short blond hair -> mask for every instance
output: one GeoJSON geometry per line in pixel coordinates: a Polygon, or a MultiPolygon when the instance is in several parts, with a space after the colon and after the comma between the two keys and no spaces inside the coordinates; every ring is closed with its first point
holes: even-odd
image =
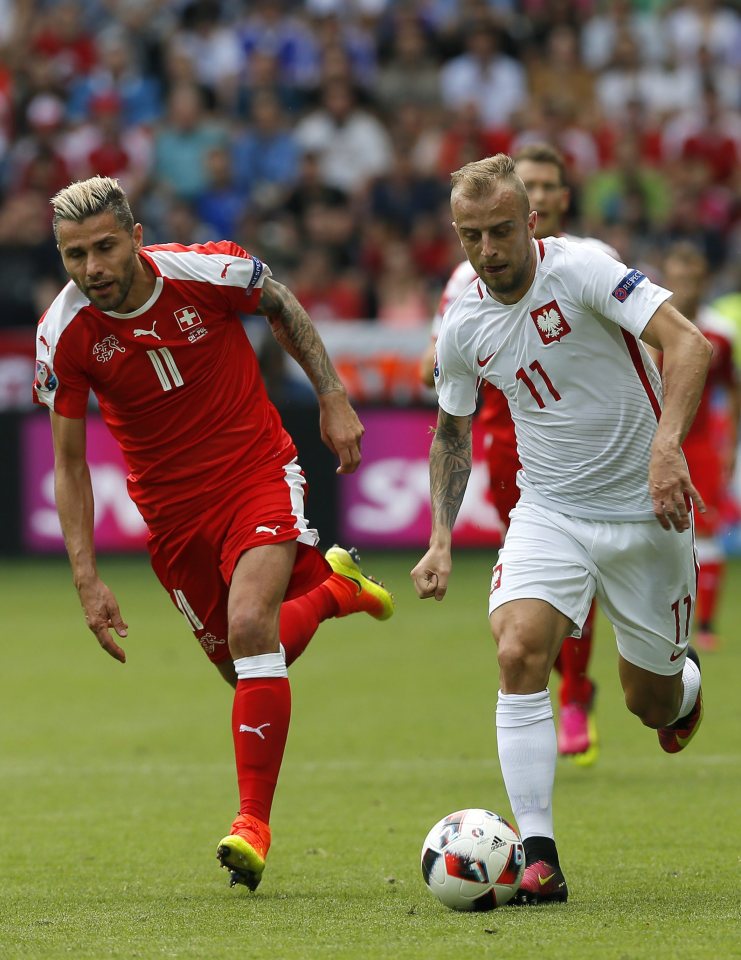
{"type": "Polygon", "coordinates": [[[88,218],[108,211],[112,212],[119,225],[130,233],[133,233],[134,219],[126,194],[116,179],[107,177],[95,176],[86,180],[74,182],[60,191],[50,200],[53,210],[53,225],[54,235],[58,238],[59,223],[64,220],[80,223],[88,218]]]}
{"type": "Polygon", "coordinates": [[[451,193],[460,193],[475,199],[490,193],[499,182],[509,183],[522,198],[524,207],[530,210],[530,205],[524,183],[516,172],[515,162],[511,156],[503,153],[498,154],[476,161],[470,162],[451,174],[451,193]]]}

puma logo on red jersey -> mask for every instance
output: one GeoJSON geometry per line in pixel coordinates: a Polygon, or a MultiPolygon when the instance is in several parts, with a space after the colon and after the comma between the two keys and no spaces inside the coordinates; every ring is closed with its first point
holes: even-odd
{"type": "Polygon", "coordinates": [[[232,265],[232,262],[227,262],[224,266],[220,276],[221,276],[222,279],[225,279],[227,275],[228,268],[232,265]]]}
{"type": "Polygon", "coordinates": [[[155,320],[151,329],[152,330],[148,330],[139,328],[133,330],[134,337],[147,336],[151,336],[161,341],[161,337],[156,333],[155,329],[157,320],[155,320]]]}

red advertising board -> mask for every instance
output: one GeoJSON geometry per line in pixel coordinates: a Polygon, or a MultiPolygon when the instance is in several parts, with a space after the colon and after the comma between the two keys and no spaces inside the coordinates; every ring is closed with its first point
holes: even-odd
{"type": "MultiPolygon", "coordinates": [[[[436,411],[387,409],[361,411],[361,418],[366,429],[362,445],[363,460],[357,472],[340,480],[340,528],[344,542],[371,548],[404,547],[424,548],[429,541],[430,525],[428,455],[432,437],[431,430],[436,420],[436,411]]],[[[467,489],[454,532],[454,546],[489,547],[500,545],[502,533],[498,515],[488,498],[488,477],[478,435],[474,433],[474,462],[467,489]]]]}
{"type": "MultiPolygon", "coordinates": [[[[140,514],[128,495],[126,484],[127,471],[118,447],[100,418],[90,415],[87,422],[87,451],[95,499],[95,543],[100,550],[121,551],[141,550],[145,545],[146,529],[140,514]]],[[[24,549],[31,552],[60,552],[65,549],[54,501],[54,463],[49,416],[40,412],[24,418],[22,433],[23,502],[22,507],[23,523],[22,536],[24,549]]]]}

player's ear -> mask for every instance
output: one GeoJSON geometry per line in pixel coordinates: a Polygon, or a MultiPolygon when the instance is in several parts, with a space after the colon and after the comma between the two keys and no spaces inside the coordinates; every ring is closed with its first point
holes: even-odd
{"type": "Polygon", "coordinates": [[[136,253],[140,250],[143,244],[143,228],[141,223],[136,223],[133,228],[132,235],[134,250],[136,253]]]}

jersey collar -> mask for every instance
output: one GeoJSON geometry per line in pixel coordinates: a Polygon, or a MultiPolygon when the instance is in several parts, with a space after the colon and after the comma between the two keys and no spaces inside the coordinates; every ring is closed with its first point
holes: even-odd
{"type": "Polygon", "coordinates": [[[148,299],[141,307],[134,311],[126,313],[121,313],[113,311],[101,311],[111,317],[118,319],[128,319],[135,318],[147,312],[155,303],[161,294],[164,284],[164,282],[161,276],[156,276],[154,288],[152,293],[148,299]]]}

